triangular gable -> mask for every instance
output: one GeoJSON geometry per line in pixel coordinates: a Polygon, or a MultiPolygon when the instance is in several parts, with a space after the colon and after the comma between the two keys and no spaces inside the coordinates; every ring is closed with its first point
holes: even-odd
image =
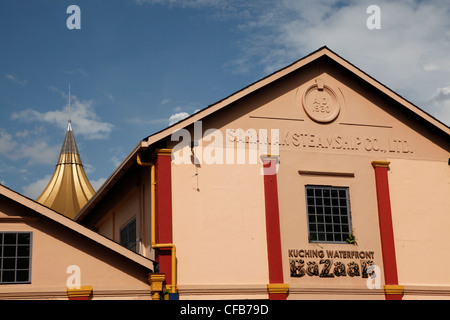
{"type": "Polygon", "coordinates": [[[325,46],[284,68],[248,86],[188,117],[171,126],[164,129],[144,139],[142,146],[148,146],[168,136],[177,130],[188,126],[195,122],[200,120],[250,94],[272,83],[293,72],[322,57],[328,57],[372,86],[404,106],[405,109],[410,111],[431,125],[443,132],[448,136],[450,135],[450,128],[423,110],[416,106],[393,91],[364,72],[332,51],[325,46]]]}
{"type": "MultiPolygon", "coordinates": [[[[136,155],[170,136],[175,131],[185,128],[218,112],[223,110],[237,102],[257,92],[261,89],[267,87],[318,60],[322,59],[330,61],[334,64],[350,74],[370,88],[395,101],[400,111],[406,114],[412,119],[431,129],[430,131],[442,137],[448,142],[450,135],[450,128],[421,109],[388,88],[326,47],[322,47],[316,51],[284,68],[248,86],[209,106],[185,119],[154,134],[146,138],[137,145],[106,181],[93,197],[78,214],[75,220],[81,221],[114,184],[136,161],[136,155]]],[[[383,116],[380,114],[380,123],[382,123],[383,116]]]]}
{"type": "MultiPolygon", "coordinates": [[[[153,261],[128,249],[113,241],[99,234],[60,214],[44,206],[39,203],[24,196],[0,184],[0,194],[13,201],[33,211],[38,215],[41,215],[93,241],[98,243],[106,248],[115,252],[133,261],[138,264],[151,270],[154,268],[153,261]]],[[[33,218],[29,216],[26,216],[24,220],[33,218]]],[[[15,217],[14,217],[7,218],[14,221],[15,217]]]]}

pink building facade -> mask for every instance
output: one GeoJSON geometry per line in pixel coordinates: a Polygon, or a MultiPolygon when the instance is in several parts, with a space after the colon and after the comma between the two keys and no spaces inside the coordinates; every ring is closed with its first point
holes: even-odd
{"type": "Polygon", "coordinates": [[[129,299],[148,300],[152,299],[150,284],[147,277],[154,271],[154,261],[137,254],[62,215],[1,185],[0,187],[0,299],[17,300],[82,300],[129,299]]]}
{"type": "Polygon", "coordinates": [[[321,299],[448,299],[450,295],[450,277],[446,271],[450,256],[450,166],[450,129],[324,46],[289,66],[268,76],[179,122],[146,138],[136,146],[76,216],[74,222],[85,230],[122,248],[127,247],[128,263],[137,264],[138,277],[123,281],[148,291],[148,283],[141,279],[146,272],[152,275],[150,281],[152,298],[164,296],[182,299],[269,299],[278,300],[321,299]]]}
{"type": "Polygon", "coordinates": [[[156,270],[165,275],[165,285],[181,299],[304,299],[396,299],[449,298],[450,280],[445,271],[446,261],[450,259],[449,211],[450,205],[449,128],[378,82],[325,47],[287,67],[241,90],[139,143],[77,216],[78,222],[118,242],[121,228],[133,220],[136,226],[136,251],[157,262],[156,270]],[[432,264],[433,272],[427,271],[426,263],[432,264]]]}

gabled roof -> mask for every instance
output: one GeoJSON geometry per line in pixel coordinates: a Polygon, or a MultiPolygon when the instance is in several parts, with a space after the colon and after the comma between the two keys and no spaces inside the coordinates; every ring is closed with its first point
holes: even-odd
{"type": "Polygon", "coordinates": [[[171,134],[178,129],[184,128],[193,123],[219,110],[244,97],[280,79],[285,76],[322,57],[327,57],[343,67],[361,79],[399,103],[412,112],[447,135],[450,136],[450,128],[446,125],[426,112],[399,95],[381,83],[332,51],[325,46],[284,68],[279,70],[215,103],[192,115],[144,139],[142,145],[147,146],[156,142],[171,134]]]}
{"type": "Polygon", "coordinates": [[[292,64],[265,77],[236,92],[225,98],[178,122],[154,134],[147,137],[137,145],[105,182],[97,192],[80,211],[74,220],[81,221],[112,187],[117,180],[136,162],[136,157],[139,152],[142,152],[157,142],[163,140],[177,130],[184,128],[226,107],[239,100],[311,63],[319,59],[327,58],[343,68],[381,93],[396,101],[403,110],[418,121],[429,127],[436,133],[445,137],[446,140],[450,140],[450,128],[423,110],[413,104],[367,74],[325,46],[324,46],[292,64]]]}
{"type": "Polygon", "coordinates": [[[70,121],[69,121],[64,141],[61,149],[60,154],[54,173],[47,186],[37,199],[38,202],[70,218],[74,218],[79,211],[95,193],[95,192],[88,179],[84,170],[78,150],[70,121]]]}
{"type": "Polygon", "coordinates": [[[87,228],[65,216],[44,206],[43,205],[20,194],[0,184],[0,194],[13,201],[35,212],[36,214],[41,215],[97,243],[108,249],[113,251],[122,256],[150,270],[153,270],[154,266],[153,261],[124,247],[121,245],[87,228]]]}

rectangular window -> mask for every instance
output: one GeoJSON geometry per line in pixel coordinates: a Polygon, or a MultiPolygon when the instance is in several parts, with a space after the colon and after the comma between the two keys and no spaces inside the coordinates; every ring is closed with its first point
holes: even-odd
{"type": "Polygon", "coordinates": [[[0,232],[0,284],[10,284],[31,283],[31,252],[32,232],[0,232]]]}
{"type": "Polygon", "coordinates": [[[135,252],[136,252],[136,220],[135,218],[132,220],[123,227],[120,230],[120,244],[129,249],[135,252]]]}
{"type": "Polygon", "coordinates": [[[306,193],[307,215],[308,224],[309,242],[320,242],[345,243],[351,232],[351,226],[349,196],[349,192],[348,187],[319,186],[307,185],[305,188],[306,193]]]}

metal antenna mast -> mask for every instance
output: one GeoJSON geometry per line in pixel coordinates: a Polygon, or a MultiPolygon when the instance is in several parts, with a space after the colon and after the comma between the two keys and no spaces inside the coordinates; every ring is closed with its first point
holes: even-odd
{"type": "Polygon", "coordinates": [[[69,111],[68,126],[67,130],[70,131],[72,130],[71,125],[71,93],[70,82],[69,85],[69,111]]]}
{"type": "Polygon", "coordinates": [[[69,117],[68,122],[71,123],[71,93],[70,82],[69,84],[69,117]]]}

